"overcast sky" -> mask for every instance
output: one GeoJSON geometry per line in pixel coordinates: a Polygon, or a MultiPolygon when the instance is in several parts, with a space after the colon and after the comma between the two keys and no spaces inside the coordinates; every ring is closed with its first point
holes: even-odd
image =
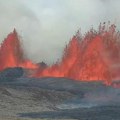
{"type": "Polygon", "coordinates": [[[11,32],[15,27],[22,38],[25,51],[29,58],[36,62],[43,61],[47,62],[48,63],[52,63],[56,61],[61,56],[62,52],[63,49],[65,45],[75,33],[79,28],[81,28],[83,33],[88,30],[92,25],[96,28],[97,28],[100,22],[110,21],[113,23],[117,24],[119,29],[120,23],[120,0],[0,0],[0,42],[5,38],[7,34],[11,32]]]}

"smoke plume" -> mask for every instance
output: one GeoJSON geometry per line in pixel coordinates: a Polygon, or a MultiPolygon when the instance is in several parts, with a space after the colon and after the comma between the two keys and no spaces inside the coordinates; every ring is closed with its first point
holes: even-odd
{"type": "Polygon", "coordinates": [[[61,57],[65,44],[67,44],[70,39],[77,30],[81,28],[82,33],[86,32],[92,25],[96,29],[100,22],[111,21],[111,23],[113,23],[117,24],[119,30],[120,14],[119,16],[120,10],[120,1],[118,0],[112,1],[114,0],[66,0],[62,1],[56,0],[20,0],[22,1],[16,0],[11,0],[13,1],[5,0],[0,0],[0,43],[4,39],[9,32],[13,31],[14,28],[16,28],[18,32],[21,36],[23,41],[23,45],[27,55],[29,59],[31,59],[36,62],[43,61],[44,61],[50,64],[54,62],[61,57]]]}

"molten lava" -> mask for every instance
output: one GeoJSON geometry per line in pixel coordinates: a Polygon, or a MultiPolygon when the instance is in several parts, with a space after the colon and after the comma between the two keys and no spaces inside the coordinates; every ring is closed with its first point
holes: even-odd
{"type": "Polygon", "coordinates": [[[96,31],[93,29],[92,29],[82,37],[79,31],[75,36],[74,36],[66,47],[61,61],[51,66],[46,68],[41,72],[38,71],[35,76],[40,77],[50,76],[55,77],[65,77],[77,80],[86,81],[102,81],[108,85],[110,85],[113,80],[119,80],[120,78],[120,73],[119,75],[120,69],[120,33],[116,31],[116,26],[114,25],[109,26],[109,27],[104,25],[100,25],[98,31],[96,31]]]}
{"type": "Polygon", "coordinates": [[[26,59],[23,53],[23,51],[20,44],[20,40],[19,39],[16,31],[14,29],[13,33],[9,34],[5,40],[3,42],[0,47],[0,71],[6,68],[11,67],[21,67],[29,69],[34,69],[38,67],[30,61],[26,59]]]}
{"type": "MultiPolygon", "coordinates": [[[[63,77],[84,81],[102,81],[108,85],[112,84],[114,82],[118,81],[120,78],[120,73],[119,75],[120,69],[120,32],[116,31],[116,29],[115,25],[107,26],[103,24],[102,26],[101,23],[97,32],[93,29],[92,29],[83,36],[82,36],[80,32],[76,32],[78,33],[70,40],[69,44],[65,47],[62,59],[58,62],[55,64],[51,66],[45,66],[43,67],[40,65],[32,63],[31,61],[25,58],[23,51],[20,44],[19,38],[16,31],[14,29],[14,32],[8,35],[8,36],[1,45],[0,50],[0,70],[2,70],[8,67],[22,67],[28,69],[36,69],[37,72],[33,75],[31,76],[38,77],[63,77]]],[[[116,85],[115,83],[114,86],[116,85]]]]}

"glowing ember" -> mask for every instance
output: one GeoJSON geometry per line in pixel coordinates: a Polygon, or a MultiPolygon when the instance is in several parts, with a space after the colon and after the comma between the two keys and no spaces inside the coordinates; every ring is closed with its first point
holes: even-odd
{"type": "MultiPolygon", "coordinates": [[[[14,32],[8,35],[8,36],[1,45],[0,50],[0,70],[2,70],[8,67],[21,67],[29,69],[35,69],[38,71],[32,76],[37,77],[48,77],[46,76],[53,77],[63,77],[84,81],[102,81],[108,85],[120,79],[120,73],[119,75],[120,69],[120,32],[117,32],[116,29],[115,25],[108,26],[100,24],[98,32],[93,29],[92,29],[87,33],[83,37],[79,31],[71,40],[64,50],[63,56],[60,62],[57,62],[55,65],[42,67],[41,66],[37,64],[33,64],[30,60],[28,60],[24,57],[22,48],[21,48],[19,39],[15,30],[14,31],[14,32]]],[[[116,86],[116,84],[113,85],[116,86]]]]}

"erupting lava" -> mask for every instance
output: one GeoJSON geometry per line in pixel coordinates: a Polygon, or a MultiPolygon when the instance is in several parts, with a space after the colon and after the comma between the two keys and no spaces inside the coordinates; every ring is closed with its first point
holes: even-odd
{"type": "Polygon", "coordinates": [[[47,66],[43,67],[37,64],[33,64],[30,60],[27,60],[24,56],[23,51],[20,45],[19,37],[18,37],[16,32],[14,29],[14,32],[8,35],[8,36],[1,45],[0,50],[0,70],[2,70],[8,67],[21,67],[29,69],[36,69],[37,72],[33,75],[31,76],[38,77],[63,77],[84,81],[102,81],[108,85],[112,84],[111,83],[120,79],[120,73],[119,75],[120,69],[120,32],[116,31],[116,29],[115,25],[107,26],[105,24],[101,25],[101,23],[97,32],[93,29],[92,29],[83,36],[82,36],[80,32],[76,32],[78,33],[71,39],[69,43],[64,50],[63,56],[60,62],[58,62],[55,64],[51,66],[47,66]]]}
{"type": "Polygon", "coordinates": [[[1,45],[0,48],[0,70],[2,70],[9,67],[21,67],[29,69],[30,67],[30,69],[34,69],[37,68],[37,65],[34,64],[30,61],[26,59],[23,53],[23,51],[21,47],[19,38],[17,34],[16,30],[14,30],[13,33],[9,34],[8,36],[1,45]]]}
{"type": "Polygon", "coordinates": [[[115,25],[108,26],[106,27],[105,25],[101,25],[100,24],[98,32],[93,29],[90,30],[86,35],[82,37],[79,31],[75,36],[74,36],[66,47],[64,51],[64,53],[61,62],[55,64],[50,67],[46,68],[41,72],[38,71],[36,75],[37,77],[50,76],[61,77],[65,77],[83,81],[103,81],[107,84],[109,85],[114,80],[119,80],[120,78],[120,73],[119,75],[120,69],[120,33],[116,31],[116,29],[115,25]]]}

